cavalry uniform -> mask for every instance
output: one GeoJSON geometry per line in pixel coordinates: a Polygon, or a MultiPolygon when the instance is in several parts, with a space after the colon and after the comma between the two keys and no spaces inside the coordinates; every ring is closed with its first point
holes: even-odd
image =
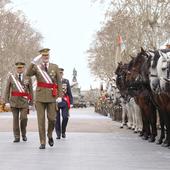
{"type": "MultiPolygon", "coordinates": [[[[11,110],[13,115],[13,131],[15,139],[14,142],[19,142],[20,140],[20,129],[21,131],[22,137],[25,142],[27,140],[26,135],[27,120],[28,121],[27,115],[29,112],[29,105],[33,105],[33,101],[32,98],[33,94],[32,83],[31,78],[27,76],[23,73],[19,74],[19,73],[14,74],[14,75],[10,73],[9,77],[8,78],[5,93],[5,103],[10,103],[11,110]],[[19,123],[19,121],[20,122],[20,126],[19,123]],[[20,117],[19,115],[20,112],[20,117]]],[[[16,65],[17,67],[21,67],[25,65],[24,63],[17,62],[16,65]]]]}
{"type": "MultiPolygon", "coordinates": [[[[60,139],[62,133],[62,137],[64,138],[66,137],[65,132],[66,132],[66,128],[68,121],[69,117],[69,113],[70,105],[74,104],[73,103],[73,99],[70,85],[69,80],[68,80],[64,78],[62,78],[62,102],[58,103],[58,109],[57,113],[56,120],[55,128],[57,136],[57,139],[60,139]],[[61,114],[62,116],[62,125],[61,122],[61,114]]],[[[60,72],[62,72],[65,70],[61,68],[60,67],[60,72]]]]}
{"type": "MultiPolygon", "coordinates": [[[[38,65],[36,64],[31,64],[28,69],[27,72],[27,76],[35,76],[37,80],[37,85],[35,97],[35,104],[37,112],[38,124],[39,133],[40,141],[41,144],[40,149],[45,149],[46,140],[45,121],[45,112],[47,109],[48,127],[48,131],[47,135],[50,141],[51,138],[52,140],[52,144],[48,143],[51,145],[49,146],[53,146],[52,132],[53,132],[55,124],[56,116],[56,112],[57,108],[56,104],[56,100],[58,96],[61,96],[62,90],[61,84],[61,80],[58,66],[56,64],[48,63],[48,67],[47,69],[43,63],[42,63],[38,65]]],[[[43,52],[46,52],[46,49],[40,51],[40,55],[41,53],[43,56],[43,52]]]]}

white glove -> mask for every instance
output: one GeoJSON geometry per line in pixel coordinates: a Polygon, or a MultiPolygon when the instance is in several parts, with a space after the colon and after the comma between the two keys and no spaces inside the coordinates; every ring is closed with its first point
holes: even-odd
{"type": "Polygon", "coordinates": [[[10,108],[10,103],[6,103],[5,106],[6,108],[10,108]]]}
{"type": "Polygon", "coordinates": [[[73,104],[70,104],[70,108],[73,108],[73,104]]]}
{"type": "Polygon", "coordinates": [[[31,63],[35,64],[39,64],[39,63],[41,59],[42,55],[39,55],[33,59],[31,63]]]}
{"type": "Polygon", "coordinates": [[[58,103],[62,102],[62,98],[60,97],[59,96],[56,100],[57,104],[58,103]]]}
{"type": "Polygon", "coordinates": [[[33,106],[29,105],[29,110],[33,110],[33,106]]]}

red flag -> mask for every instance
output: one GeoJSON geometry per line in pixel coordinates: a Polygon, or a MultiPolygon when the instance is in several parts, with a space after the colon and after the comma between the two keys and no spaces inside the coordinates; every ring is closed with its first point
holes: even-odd
{"type": "Polygon", "coordinates": [[[118,35],[118,45],[121,45],[123,42],[121,35],[118,35]]]}

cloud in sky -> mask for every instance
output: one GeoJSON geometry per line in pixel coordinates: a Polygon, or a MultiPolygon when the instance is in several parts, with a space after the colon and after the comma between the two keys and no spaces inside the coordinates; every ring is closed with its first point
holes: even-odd
{"type": "Polygon", "coordinates": [[[93,4],[90,0],[12,0],[13,4],[12,5],[14,9],[19,9],[23,11],[34,28],[41,32],[44,38],[43,46],[51,48],[51,60],[57,64],[61,67],[65,68],[65,77],[71,80],[73,68],[75,67],[78,73],[77,77],[79,84],[82,89],[89,89],[91,84],[92,87],[99,86],[99,83],[94,81],[94,77],[91,75],[87,65],[87,56],[86,51],[93,39],[93,36],[97,30],[99,30],[101,26],[101,23],[104,19],[104,14],[107,7],[98,3],[93,4]]]}

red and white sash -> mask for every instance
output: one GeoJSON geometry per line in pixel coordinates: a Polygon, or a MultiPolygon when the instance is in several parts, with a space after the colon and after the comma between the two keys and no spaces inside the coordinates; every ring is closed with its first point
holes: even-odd
{"type": "Polygon", "coordinates": [[[53,83],[50,77],[47,72],[41,69],[40,65],[36,65],[38,70],[42,76],[45,81],[46,82],[38,82],[37,85],[39,87],[47,88],[51,88],[52,90],[52,95],[55,96],[57,95],[57,89],[58,87],[56,83],[53,83]]]}
{"type": "MultiPolygon", "coordinates": [[[[17,88],[20,93],[25,93],[25,91],[22,85],[21,84],[15,77],[12,73],[9,73],[11,77],[17,88]]],[[[29,97],[26,96],[22,96],[27,99],[29,97]]]]}
{"type": "Polygon", "coordinates": [[[53,83],[50,77],[47,72],[41,69],[40,65],[37,65],[37,67],[42,76],[46,83],[48,83],[52,84],[53,83]]]}

